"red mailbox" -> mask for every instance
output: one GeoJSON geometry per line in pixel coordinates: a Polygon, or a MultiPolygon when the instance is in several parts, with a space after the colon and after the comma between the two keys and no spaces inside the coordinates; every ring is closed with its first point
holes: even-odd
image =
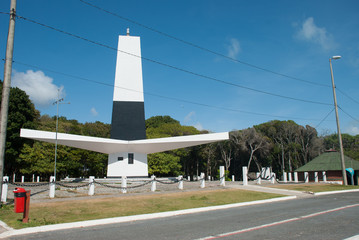
{"type": "Polygon", "coordinates": [[[15,188],[14,193],[14,212],[17,213],[23,213],[25,208],[25,202],[26,194],[26,190],[22,188],[15,188]]]}

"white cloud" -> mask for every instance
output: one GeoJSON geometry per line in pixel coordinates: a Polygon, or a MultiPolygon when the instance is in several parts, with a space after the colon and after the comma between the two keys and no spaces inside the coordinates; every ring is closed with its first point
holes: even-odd
{"type": "Polygon", "coordinates": [[[299,30],[296,35],[296,36],[299,40],[303,40],[308,42],[312,42],[318,44],[325,50],[333,49],[337,46],[331,34],[327,32],[328,31],[324,28],[317,27],[314,21],[313,17],[309,17],[302,23],[299,30]]]}
{"type": "Polygon", "coordinates": [[[37,71],[29,70],[24,73],[22,72],[18,72],[14,71],[12,79],[12,86],[20,88],[28,94],[30,98],[36,106],[43,106],[41,107],[47,106],[53,103],[57,99],[58,95],[58,89],[60,89],[60,97],[64,97],[64,92],[63,87],[59,87],[53,84],[53,79],[45,75],[42,71],[37,71]]]}
{"type": "Polygon", "coordinates": [[[192,118],[195,116],[195,112],[193,111],[191,112],[185,116],[184,121],[186,123],[190,122],[191,120],[192,122],[192,118]]]}
{"type": "Polygon", "coordinates": [[[201,123],[195,120],[196,113],[193,111],[190,112],[190,113],[186,115],[184,119],[184,123],[188,124],[186,125],[191,125],[193,126],[197,129],[201,131],[202,129],[203,131],[203,127],[201,123]]]}
{"type": "Polygon", "coordinates": [[[91,111],[90,109],[92,115],[95,116],[99,115],[98,114],[98,113],[94,107],[92,109],[91,107],[91,111]]]}
{"type": "Polygon", "coordinates": [[[202,124],[199,122],[197,122],[194,126],[195,128],[199,130],[199,131],[204,130],[202,124]]]}
{"type": "Polygon", "coordinates": [[[357,126],[352,125],[346,129],[346,132],[351,135],[355,136],[359,134],[359,127],[357,126]]]}
{"type": "Polygon", "coordinates": [[[232,38],[228,40],[230,41],[230,43],[227,47],[227,56],[231,58],[237,58],[238,54],[240,51],[241,50],[239,41],[237,39],[233,38],[232,38]]]}

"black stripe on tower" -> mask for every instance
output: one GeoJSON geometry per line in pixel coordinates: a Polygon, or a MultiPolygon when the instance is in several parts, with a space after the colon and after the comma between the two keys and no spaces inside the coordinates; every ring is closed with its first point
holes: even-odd
{"type": "Polygon", "coordinates": [[[112,118],[111,127],[111,139],[128,140],[135,140],[146,139],[145,123],[144,102],[132,102],[118,101],[114,101],[113,104],[112,118]]]}

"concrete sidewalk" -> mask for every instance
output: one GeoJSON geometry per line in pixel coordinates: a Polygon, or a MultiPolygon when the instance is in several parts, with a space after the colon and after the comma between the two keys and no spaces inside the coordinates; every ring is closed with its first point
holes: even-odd
{"type": "Polygon", "coordinates": [[[229,185],[228,188],[239,189],[254,191],[261,192],[278,194],[290,196],[294,196],[302,198],[306,197],[310,197],[314,195],[312,193],[306,192],[291,190],[282,189],[270,187],[269,186],[267,187],[254,184],[249,184],[244,186],[242,185],[229,185]]]}

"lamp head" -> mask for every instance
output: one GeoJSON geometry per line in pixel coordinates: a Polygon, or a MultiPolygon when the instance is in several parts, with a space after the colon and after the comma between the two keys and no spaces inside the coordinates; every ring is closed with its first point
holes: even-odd
{"type": "Polygon", "coordinates": [[[336,60],[341,58],[341,56],[335,56],[331,57],[331,59],[336,60]]]}

